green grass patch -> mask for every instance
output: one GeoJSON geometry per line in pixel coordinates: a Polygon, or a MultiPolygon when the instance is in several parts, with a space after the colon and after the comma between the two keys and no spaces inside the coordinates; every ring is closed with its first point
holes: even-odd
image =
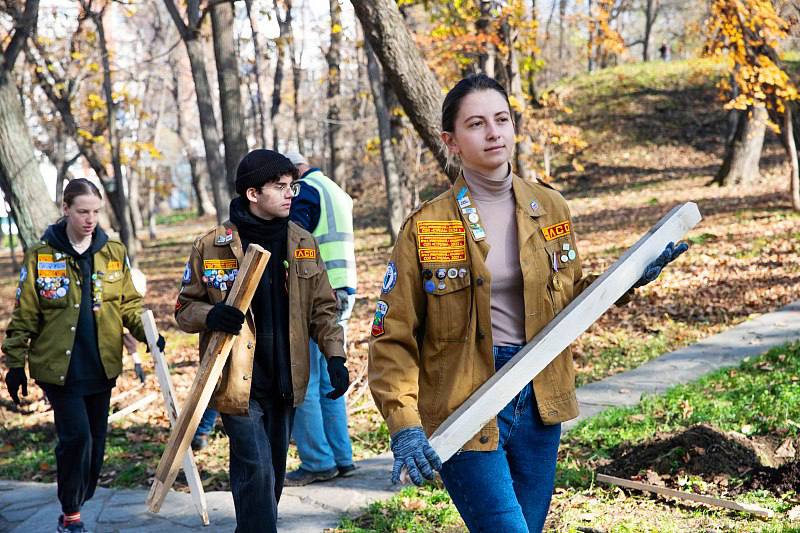
{"type": "Polygon", "coordinates": [[[466,531],[465,526],[447,493],[441,486],[430,484],[422,487],[406,487],[394,497],[386,501],[373,503],[364,514],[354,519],[347,518],[343,520],[336,533],[394,533],[400,531],[408,533],[432,533],[466,531]]]}
{"type": "Polygon", "coordinates": [[[645,338],[627,337],[623,333],[613,334],[612,345],[602,349],[597,353],[592,353],[590,357],[590,364],[581,369],[576,375],[576,385],[580,386],[638,366],[661,355],[670,349],[670,343],[668,335],[663,332],[645,338]]]}
{"type": "Polygon", "coordinates": [[[737,368],[719,370],[693,383],[674,387],[661,396],[646,396],[639,405],[631,408],[612,408],[580,424],[566,435],[561,443],[571,448],[581,448],[595,456],[607,457],[613,449],[623,443],[635,444],[650,438],[657,432],[669,432],[701,423],[711,424],[725,431],[736,431],[749,435],[759,435],[784,430],[791,435],[797,435],[800,418],[800,342],[774,349],[758,359],[746,360],[737,368]]]}
{"type": "Polygon", "coordinates": [[[194,209],[188,209],[186,210],[176,210],[166,214],[160,214],[156,215],[156,224],[161,225],[170,225],[197,218],[197,211],[194,209]]]}

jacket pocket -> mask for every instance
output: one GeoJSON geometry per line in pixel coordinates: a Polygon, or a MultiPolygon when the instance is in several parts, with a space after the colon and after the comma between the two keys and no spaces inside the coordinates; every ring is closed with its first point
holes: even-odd
{"type": "Polygon", "coordinates": [[[557,314],[573,299],[574,289],[575,270],[579,260],[574,245],[568,237],[546,243],[544,250],[547,254],[549,264],[550,277],[547,283],[548,290],[550,294],[554,313],[557,314]]]}
{"type": "Polygon", "coordinates": [[[312,278],[320,273],[320,268],[316,262],[312,261],[296,261],[295,265],[297,276],[300,278],[312,278]]]}
{"type": "Polygon", "coordinates": [[[119,300],[122,294],[123,276],[121,271],[108,272],[102,281],[102,296],[103,300],[114,301],[119,300]]]}
{"type": "Polygon", "coordinates": [[[425,333],[433,339],[448,342],[466,342],[472,307],[472,295],[471,278],[469,269],[462,267],[454,267],[458,271],[465,271],[464,276],[448,277],[441,279],[432,278],[437,287],[428,296],[428,316],[425,333]]]}

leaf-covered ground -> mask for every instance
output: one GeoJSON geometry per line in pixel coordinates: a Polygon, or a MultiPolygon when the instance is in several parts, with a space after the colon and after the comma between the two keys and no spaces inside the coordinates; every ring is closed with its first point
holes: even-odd
{"type": "MultiPolygon", "coordinates": [[[[720,162],[723,116],[713,90],[714,67],[707,64],[674,63],[667,66],[613,69],[571,82],[566,101],[576,110],[569,120],[585,129],[590,146],[581,157],[585,172],[563,172],[555,183],[570,201],[586,271],[602,272],[672,206],[684,201],[697,201],[705,220],[688,235],[692,248],[666,270],[659,281],[639,291],[636,300],[626,307],[611,309],[573,345],[579,383],[601,379],[800,298],[800,215],[791,211],[787,190],[789,169],[774,136],[769,135],[762,163],[762,180],[755,184],[724,189],[706,186],[720,162]]],[[[359,458],[388,449],[388,436],[366,388],[367,342],[371,320],[390,249],[386,233],[378,176],[362,188],[369,193],[356,200],[359,294],[350,324],[349,349],[351,376],[355,382],[349,395],[353,440],[359,458]]],[[[197,338],[178,331],[171,313],[192,238],[213,224],[213,220],[174,220],[160,227],[159,240],[146,243],[139,263],[150,280],[145,304],[156,313],[158,326],[168,339],[167,353],[179,399],[186,396],[197,365],[197,338]]],[[[0,436],[0,478],[54,480],[54,429],[39,390],[33,385],[20,414],[12,405],[4,390],[0,396],[0,420],[5,430],[0,436]]],[[[159,401],[111,427],[106,465],[100,484],[118,486],[147,486],[168,436],[167,420],[159,401]]],[[[209,448],[197,455],[207,488],[227,488],[227,441],[218,429],[209,448]]],[[[0,326],[5,326],[12,310],[17,275],[7,251],[0,253],[0,326]]],[[[616,502],[614,492],[588,495],[561,488],[552,516],[566,517],[568,509],[580,508],[587,497],[616,502]]],[[[115,395],[137,386],[127,358],[115,395]]],[[[637,500],[633,506],[669,514],[673,508],[658,501],[637,500]]],[[[132,398],[158,390],[152,371],[144,390],[137,391],[132,398]]],[[[557,518],[555,529],[568,531],[573,518],[557,518]]],[[[650,531],[631,527],[620,531],[650,531]]]]}

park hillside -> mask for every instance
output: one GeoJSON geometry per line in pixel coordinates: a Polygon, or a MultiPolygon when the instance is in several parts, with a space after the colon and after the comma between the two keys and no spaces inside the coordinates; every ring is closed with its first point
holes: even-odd
{"type": "MultiPolygon", "coordinates": [[[[109,0],[0,0],[0,16],[0,327],[5,328],[13,310],[22,254],[59,215],[64,184],[82,176],[95,182],[105,198],[101,225],[125,244],[130,262],[148,276],[146,302],[167,342],[166,354],[179,402],[184,402],[198,367],[198,337],[179,331],[172,313],[193,239],[227,218],[239,160],[254,148],[300,151],[354,199],[358,293],[347,342],[351,386],[346,395],[356,459],[389,453],[390,436],[369,392],[367,365],[370,329],[393,241],[412,209],[446,190],[458,171],[441,148],[441,98],[464,76],[480,73],[493,77],[506,91],[517,136],[512,166],[521,179],[547,182],[567,198],[584,272],[602,273],[672,207],[695,201],[704,219],[685,237],[691,248],[626,305],[611,308],[573,344],[577,386],[602,380],[797,301],[800,294],[800,48],[799,0],[256,0],[124,2],[109,0]]],[[[585,421],[562,436],[555,493],[546,529],[561,532],[800,531],[800,344],[789,344],[643,401],[631,409],[613,409],[585,421]],[[772,519],[601,484],[598,473],[771,509],[772,519]]],[[[19,408],[0,392],[0,480],[55,481],[53,414],[34,383],[19,408]]],[[[101,486],[148,488],[169,436],[169,422],[159,400],[110,424],[101,486]]],[[[466,529],[440,482],[410,488],[340,521],[340,532],[462,532],[466,529]]],[[[220,425],[197,457],[206,490],[228,490],[228,441],[220,425]]],[[[141,387],[126,356],[111,411],[158,391],[151,358],[141,348],[148,379],[141,387]]],[[[188,490],[181,474],[175,488],[188,490]]],[[[299,462],[291,449],[289,469],[299,462]]]]}
{"type": "MultiPolygon", "coordinates": [[[[691,247],[657,282],[639,291],[632,304],[611,309],[573,345],[579,386],[624,371],[798,299],[800,295],[800,219],[786,191],[787,162],[777,135],[766,135],[758,180],[734,187],[710,186],[724,151],[724,111],[717,103],[721,65],[707,59],[625,65],[563,80],[555,87],[571,110],[564,124],[581,129],[586,143],[579,165],[560,169],[552,183],[570,202],[585,271],[601,273],[670,208],[685,201],[697,202],[705,220],[687,236],[691,247]]],[[[791,345],[658,397],[648,398],[637,408],[611,411],[587,421],[563,437],[555,498],[547,526],[554,531],[797,531],[800,479],[800,345],[791,345]],[[703,494],[756,503],[776,511],[775,519],[763,521],[744,514],[624,491],[595,483],[598,472],[703,494]]],[[[365,178],[362,192],[354,193],[359,292],[348,343],[352,387],[348,393],[351,433],[359,459],[388,451],[388,433],[370,398],[366,376],[367,345],[372,317],[391,247],[379,178],[365,178]]],[[[186,210],[157,219],[158,239],[144,242],[137,262],[149,278],[145,306],[154,311],[160,331],[166,336],[172,376],[179,399],[185,398],[197,366],[197,337],[179,331],[172,315],[183,269],[193,239],[216,221],[186,210]]],[[[55,429],[40,390],[35,386],[19,412],[4,394],[0,400],[0,416],[4,429],[0,446],[0,478],[53,481],[55,429]]],[[[168,421],[159,401],[111,426],[102,486],[148,487],[168,436],[168,421]]],[[[339,531],[466,531],[441,484],[406,489],[389,502],[374,504],[365,514],[344,520],[339,531]]],[[[228,489],[227,440],[219,426],[208,448],[196,454],[206,490],[228,489]]],[[[16,277],[11,256],[0,255],[2,320],[6,322],[13,308],[16,277]]],[[[137,388],[130,359],[114,394],[137,388]]],[[[446,188],[443,177],[426,185],[421,200],[446,188]]],[[[152,374],[136,396],[159,390],[152,374]]],[[[187,490],[181,476],[176,487],[187,490]]]]}

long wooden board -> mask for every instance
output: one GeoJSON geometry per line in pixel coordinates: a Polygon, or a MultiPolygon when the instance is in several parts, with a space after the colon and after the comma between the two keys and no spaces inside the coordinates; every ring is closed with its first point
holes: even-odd
{"type": "MultiPolygon", "coordinates": [[[[155,477],[146,501],[151,512],[158,512],[177,475],[182,457],[189,447],[190,441],[198,426],[203,413],[207,406],[229,356],[236,335],[218,331],[212,334],[208,347],[203,357],[184,407],[180,412],[177,423],[173,429],[156,471],[155,477]]],[[[246,314],[271,254],[258,245],[250,244],[240,267],[239,272],[225,303],[236,307],[246,314]]]]}
{"type": "Polygon", "coordinates": [[[661,219],[602,275],[559,313],[546,327],[527,344],[507,363],[478,389],[455,411],[447,418],[431,437],[430,442],[443,462],[449,459],[508,403],[540,372],[637,282],[647,265],[659,256],[669,241],[677,242],[702,219],[697,204],[690,202],[674,208],[661,219]]]}
{"type": "MultiPolygon", "coordinates": [[[[147,340],[154,362],[155,370],[161,390],[165,408],[171,427],[175,427],[178,417],[178,408],[175,399],[175,392],[170,378],[168,364],[157,344],[159,335],[152,311],[144,310],[141,316],[147,340]]],[[[192,451],[190,448],[184,456],[182,463],[183,469],[186,476],[193,502],[200,516],[203,525],[209,525],[207,501],[192,451]]]]}
{"type": "Polygon", "coordinates": [[[597,474],[597,480],[601,482],[632,489],[660,494],[669,497],[693,501],[708,505],[720,507],[742,512],[746,512],[762,518],[772,518],[774,514],[772,510],[764,508],[754,504],[736,502],[718,498],[676,490],[602,474],[597,474]]]}

